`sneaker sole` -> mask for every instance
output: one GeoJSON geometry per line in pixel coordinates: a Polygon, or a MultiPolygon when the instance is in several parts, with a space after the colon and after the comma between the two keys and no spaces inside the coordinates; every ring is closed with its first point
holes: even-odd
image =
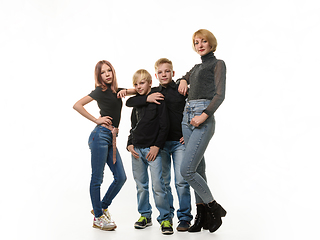
{"type": "Polygon", "coordinates": [[[181,228],[177,227],[176,230],[178,231],[185,232],[183,231],[188,231],[189,228],[181,228]]]}
{"type": "Polygon", "coordinates": [[[93,224],[93,226],[91,227],[95,228],[106,231],[111,231],[116,229],[118,227],[116,226],[108,228],[102,228],[93,224]]]}
{"type": "Polygon", "coordinates": [[[166,232],[162,232],[162,234],[166,235],[170,235],[173,234],[173,231],[164,231],[166,232]]]}
{"type": "Polygon", "coordinates": [[[149,226],[152,226],[152,223],[148,223],[144,226],[136,225],[133,226],[137,229],[143,229],[149,226]]]}

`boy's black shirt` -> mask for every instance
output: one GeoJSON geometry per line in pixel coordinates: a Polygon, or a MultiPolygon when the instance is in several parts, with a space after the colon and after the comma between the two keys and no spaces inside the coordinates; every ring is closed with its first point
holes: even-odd
{"type": "MultiPolygon", "coordinates": [[[[178,91],[178,85],[172,80],[166,88],[161,85],[157,87],[152,88],[150,94],[155,93],[153,92],[158,92],[162,93],[165,97],[165,101],[168,113],[169,118],[170,126],[169,132],[167,137],[167,141],[179,141],[182,136],[182,132],[181,125],[185,103],[187,96],[181,95],[178,91]]],[[[147,95],[139,96],[141,95],[137,95],[127,100],[126,106],[131,107],[139,107],[143,106],[147,104],[147,95]]]]}
{"type": "MultiPolygon", "coordinates": [[[[169,131],[169,120],[168,116],[165,102],[162,100],[160,105],[153,103],[144,104],[143,106],[135,107],[133,108],[131,116],[131,127],[130,134],[128,138],[127,146],[134,145],[135,147],[146,148],[153,146],[157,146],[161,149],[163,148],[169,131]]],[[[131,100],[129,98],[127,101],[131,100]]]]}

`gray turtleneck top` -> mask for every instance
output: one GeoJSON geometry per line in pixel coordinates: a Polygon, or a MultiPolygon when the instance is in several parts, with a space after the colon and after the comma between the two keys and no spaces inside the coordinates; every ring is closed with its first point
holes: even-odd
{"type": "Polygon", "coordinates": [[[226,66],[223,60],[217,60],[212,51],[206,55],[201,57],[202,62],[201,64],[197,64],[184,76],[178,80],[185,79],[190,86],[188,94],[188,100],[206,99],[211,101],[207,108],[203,111],[209,116],[213,115],[223,101],[225,97],[226,79],[226,66]]]}

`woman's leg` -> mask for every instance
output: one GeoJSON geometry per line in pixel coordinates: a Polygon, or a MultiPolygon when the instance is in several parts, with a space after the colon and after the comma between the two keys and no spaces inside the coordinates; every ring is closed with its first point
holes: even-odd
{"type": "Polygon", "coordinates": [[[203,157],[206,149],[214,132],[214,128],[215,126],[213,117],[209,117],[206,122],[201,125],[197,128],[193,128],[187,125],[182,124],[182,130],[186,142],[187,139],[186,145],[185,158],[184,163],[181,169],[181,174],[189,184],[195,191],[197,195],[201,198],[204,203],[208,203],[214,200],[210,190],[206,182],[205,178],[201,177],[205,175],[205,170],[204,161],[203,157]],[[197,170],[201,172],[199,174],[197,170]],[[201,167],[198,169],[199,165],[201,167]]]}

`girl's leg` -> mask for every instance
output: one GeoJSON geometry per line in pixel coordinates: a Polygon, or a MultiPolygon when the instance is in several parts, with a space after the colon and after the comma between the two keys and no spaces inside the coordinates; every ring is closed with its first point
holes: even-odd
{"type": "Polygon", "coordinates": [[[102,129],[101,126],[97,126],[90,135],[89,140],[89,145],[91,152],[91,166],[92,170],[90,186],[90,195],[95,217],[99,217],[103,215],[101,203],[100,189],[103,179],[104,169],[107,157],[107,153],[109,148],[105,136],[106,135],[102,129]]]}
{"type": "Polygon", "coordinates": [[[115,164],[113,164],[113,152],[112,145],[108,146],[109,151],[108,152],[107,163],[110,169],[113,174],[114,179],[110,186],[109,187],[102,201],[102,207],[103,209],[107,209],[124,184],[127,178],[126,177],[125,171],[123,165],[122,160],[119,153],[117,148],[116,156],[116,160],[117,159],[115,164]]]}

